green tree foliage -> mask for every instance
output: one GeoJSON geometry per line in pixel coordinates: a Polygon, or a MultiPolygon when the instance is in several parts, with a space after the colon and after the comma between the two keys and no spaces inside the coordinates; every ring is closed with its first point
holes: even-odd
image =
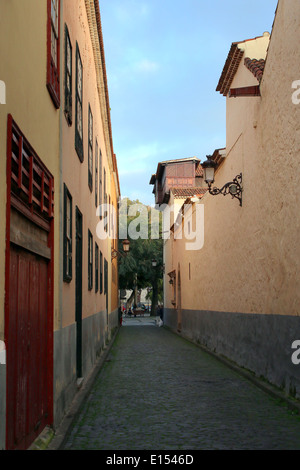
{"type": "MultiPolygon", "coordinates": [[[[157,212],[155,217],[159,218],[159,226],[155,236],[160,238],[152,238],[153,234],[151,231],[151,214],[153,214],[153,208],[142,204],[138,201],[132,201],[127,198],[128,214],[127,218],[122,217],[120,221],[120,237],[124,232],[124,224],[127,223],[127,238],[130,242],[130,250],[126,257],[119,258],[119,289],[137,290],[147,288],[151,288],[152,309],[151,314],[155,316],[158,299],[162,298],[163,282],[163,241],[159,233],[161,233],[161,214],[157,212]],[[137,204],[142,210],[135,213],[133,211],[137,204]],[[156,267],[152,266],[152,260],[156,260],[156,267]],[[140,237],[132,236],[138,232],[140,237]]],[[[122,238],[119,239],[119,249],[122,250],[122,238]]]]}

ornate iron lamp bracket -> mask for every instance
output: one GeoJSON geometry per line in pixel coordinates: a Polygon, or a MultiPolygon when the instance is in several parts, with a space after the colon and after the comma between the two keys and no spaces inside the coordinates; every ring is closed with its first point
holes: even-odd
{"type": "Polygon", "coordinates": [[[126,254],[118,251],[112,248],[111,252],[111,256],[112,260],[118,257],[126,257],[126,254]]]}
{"type": "Polygon", "coordinates": [[[112,247],[111,250],[111,258],[112,260],[120,256],[121,257],[126,257],[126,256],[129,251],[130,242],[126,239],[127,240],[123,240],[122,245],[123,243],[123,252],[121,252],[117,250],[112,247]]]}
{"type": "Polygon", "coordinates": [[[240,206],[242,206],[242,190],[243,192],[242,183],[242,172],[233,179],[233,181],[226,183],[221,189],[214,187],[212,189],[212,184],[210,183],[208,184],[209,192],[213,196],[221,194],[225,196],[229,194],[233,197],[231,198],[236,198],[240,201],[240,206]]]}

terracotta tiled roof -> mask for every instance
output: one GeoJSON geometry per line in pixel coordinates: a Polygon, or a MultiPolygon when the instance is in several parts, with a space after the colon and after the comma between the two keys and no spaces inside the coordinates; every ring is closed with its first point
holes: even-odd
{"type": "Polygon", "coordinates": [[[261,36],[246,40],[232,43],[231,47],[226,60],[216,91],[218,91],[226,97],[231,86],[232,81],[239,66],[244,53],[242,45],[244,43],[262,38],[263,37],[271,36],[268,32],[266,32],[261,36]]]}
{"type": "Polygon", "coordinates": [[[230,87],[236,72],[239,66],[244,53],[244,51],[238,48],[238,43],[233,43],[228,54],[227,59],[222,72],[216,91],[218,91],[225,96],[228,94],[230,87]]]}
{"type": "Polygon", "coordinates": [[[171,190],[175,198],[181,199],[182,198],[188,198],[193,197],[195,196],[200,198],[204,196],[204,195],[207,191],[207,188],[192,187],[190,188],[171,188],[171,190]]]}
{"type": "Polygon", "coordinates": [[[201,164],[199,164],[196,169],[195,175],[197,176],[195,177],[203,177],[203,174],[204,172],[201,164]]]}
{"type": "Polygon", "coordinates": [[[255,59],[251,59],[247,57],[244,61],[245,66],[250,70],[257,79],[259,83],[260,83],[263,76],[265,64],[265,59],[261,59],[259,60],[255,59]]]}
{"type": "Polygon", "coordinates": [[[221,163],[223,163],[226,156],[226,148],[221,148],[223,149],[216,149],[213,154],[212,157],[212,158],[218,166],[219,167],[221,163]]]}

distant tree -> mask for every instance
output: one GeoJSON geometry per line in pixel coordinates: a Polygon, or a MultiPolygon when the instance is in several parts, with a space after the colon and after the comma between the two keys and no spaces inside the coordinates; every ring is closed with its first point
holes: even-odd
{"type": "MultiPolygon", "coordinates": [[[[128,213],[131,213],[134,205],[139,204],[141,209],[138,213],[134,214],[122,219],[120,223],[121,233],[124,232],[124,223],[127,223],[127,237],[130,242],[130,250],[126,257],[119,258],[119,285],[120,289],[126,289],[135,291],[134,303],[136,303],[136,294],[139,289],[151,288],[151,315],[155,315],[158,299],[162,299],[163,283],[163,241],[158,233],[159,239],[151,239],[151,207],[144,205],[138,201],[132,201],[127,198],[128,209],[128,213]],[[133,232],[133,228],[135,232],[139,232],[145,238],[132,238],[133,232]],[[152,266],[152,260],[156,260],[156,267],[152,266]],[[143,228],[138,226],[143,224],[143,228]]],[[[161,234],[161,217],[159,217],[159,231],[161,234]]],[[[119,249],[122,250],[122,238],[119,241],[119,249]]]]}

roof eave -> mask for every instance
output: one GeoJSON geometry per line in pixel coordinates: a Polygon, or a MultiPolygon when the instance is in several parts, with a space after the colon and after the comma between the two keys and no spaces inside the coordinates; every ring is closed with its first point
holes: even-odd
{"type": "Polygon", "coordinates": [[[227,96],[232,82],[244,54],[244,50],[241,50],[238,46],[239,43],[232,43],[231,47],[229,52],[218,84],[216,90],[220,92],[223,96],[227,96]]]}

